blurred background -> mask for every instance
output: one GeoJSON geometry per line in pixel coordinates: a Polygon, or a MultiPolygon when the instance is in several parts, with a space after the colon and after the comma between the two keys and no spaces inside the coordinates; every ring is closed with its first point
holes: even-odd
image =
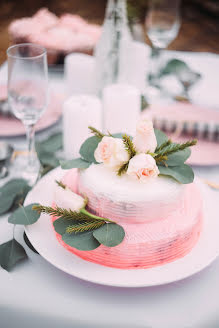
{"type": "MultiPolygon", "coordinates": [[[[219,28],[219,0],[182,0],[182,26],[179,35],[170,45],[168,49],[191,51],[205,51],[219,53],[219,38],[218,34],[219,28]]],[[[103,22],[106,0],[65,0],[61,1],[55,0],[25,0],[21,1],[11,0],[0,0],[1,9],[0,14],[0,65],[6,58],[6,50],[9,44],[8,27],[11,21],[18,18],[32,16],[38,10],[43,7],[47,7],[52,12],[59,16],[64,13],[71,13],[80,15],[92,23],[96,23],[100,24],[103,22]]],[[[128,13],[130,22],[139,23],[143,23],[147,9],[147,0],[128,0],[128,13]]],[[[145,41],[149,42],[145,33],[145,41]]]]}

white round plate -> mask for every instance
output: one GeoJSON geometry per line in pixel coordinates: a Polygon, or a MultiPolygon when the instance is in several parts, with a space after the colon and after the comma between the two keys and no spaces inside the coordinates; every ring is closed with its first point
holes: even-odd
{"type": "MultiPolygon", "coordinates": [[[[25,227],[26,234],[34,247],[46,260],[61,270],[76,277],[95,283],[105,285],[123,287],[142,287],[159,285],[169,283],[183,279],[192,275],[200,271],[210,264],[219,254],[219,237],[218,239],[219,223],[218,214],[214,209],[214,205],[216,201],[216,194],[198,180],[197,182],[203,194],[204,200],[204,226],[203,231],[197,244],[190,253],[183,258],[168,264],[149,269],[136,269],[126,270],[111,268],[88,262],[67,251],[64,247],[60,245],[56,238],[49,215],[42,214],[40,218],[35,224],[25,227]]],[[[25,202],[25,205],[36,202],[46,205],[51,205],[55,183],[55,179],[60,179],[66,172],[59,168],[52,171],[40,180],[28,195],[25,202]]]]}

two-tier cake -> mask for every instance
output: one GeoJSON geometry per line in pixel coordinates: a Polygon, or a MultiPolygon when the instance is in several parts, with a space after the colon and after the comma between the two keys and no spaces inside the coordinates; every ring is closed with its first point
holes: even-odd
{"type": "Polygon", "coordinates": [[[185,256],[195,245],[199,237],[202,227],[202,200],[196,185],[193,181],[194,176],[191,168],[185,162],[190,154],[189,146],[193,146],[195,141],[180,145],[174,143],[159,131],[154,131],[152,122],[140,121],[137,127],[136,134],[133,139],[124,135],[121,140],[120,136],[104,135],[94,129],[95,136],[88,139],[81,148],[81,158],[63,164],[64,168],[74,167],[65,174],[58,188],[64,188],[61,192],[55,193],[53,206],[55,209],[52,218],[58,240],[67,250],[88,261],[111,267],[126,269],[147,268],[167,263],[185,256]],[[75,202],[70,193],[78,197],[80,205],[74,206],[75,202]],[[73,225],[64,220],[63,215],[67,219],[72,219],[73,225]],[[121,228],[125,235],[120,239],[121,228]],[[118,237],[119,242],[112,241],[118,237]],[[105,222],[97,221],[106,218],[105,222]],[[66,228],[63,232],[63,221],[66,228]],[[88,212],[92,217],[86,216],[88,212]],[[61,231],[59,224],[59,219],[61,224],[61,231]],[[88,246],[83,246],[83,242],[88,246]],[[77,220],[81,220],[79,224],[77,220]]]}

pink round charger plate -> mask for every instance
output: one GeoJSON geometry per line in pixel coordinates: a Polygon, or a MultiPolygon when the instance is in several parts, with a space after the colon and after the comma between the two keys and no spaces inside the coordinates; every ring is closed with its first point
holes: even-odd
{"type": "MultiPolygon", "coordinates": [[[[41,118],[36,125],[35,131],[37,132],[49,127],[57,122],[61,116],[62,112],[62,103],[64,99],[64,95],[58,94],[54,94],[54,93],[50,95],[50,101],[48,106],[45,112],[41,118]]],[[[9,117],[0,115],[0,137],[11,137],[25,135],[25,130],[23,124],[19,120],[14,117],[9,117]]],[[[0,100],[3,99],[7,98],[7,87],[3,85],[4,86],[0,86],[0,100]]]]}
{"type": "MultiPolygon", "coordinates": [[[[155,118],[179,121],[179,122],[184,121],[209,122],[215,122],[215,124],[219,124],[219,110],[215,110],[207,108],[203,108],[192,104],[182,103],[175,103],[168,105],[155,105],[151,106],[143,112],[142,117],[146,117],[151,119],[155,118]]],[[[219,142],[215,142],[199,138],[196,146],[191,148],[192,152],[191,156],[188,160],[188,163],[192,165],[203,166],[208,166],[219,165],[219,142]]],[[[169,134],[169,136],[173,141],[180,142],[185,142],[190,138],[187,136],[176,136],[169,134]]]]}

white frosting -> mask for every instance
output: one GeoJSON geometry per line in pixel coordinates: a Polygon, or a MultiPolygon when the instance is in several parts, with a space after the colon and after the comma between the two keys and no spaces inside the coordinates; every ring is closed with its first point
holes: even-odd
{"type": "Polygon", "coordinates": [[[142,202],[142,201],[159,203],[172,203],[178,200],[183,194],[185,186],[170,178],[166,177],[149,178],[147,182],[142,182],[131,177],[126,174],[119,176],[112,170],[101,164],[97,165],[92,164],[88,169],[80,171],[80,184],[90,190],[98,196],[98,193],[101,197],[103,195],[116,202],[120,202],[120,201],[133,203],[134,202],[142,202]]]}

